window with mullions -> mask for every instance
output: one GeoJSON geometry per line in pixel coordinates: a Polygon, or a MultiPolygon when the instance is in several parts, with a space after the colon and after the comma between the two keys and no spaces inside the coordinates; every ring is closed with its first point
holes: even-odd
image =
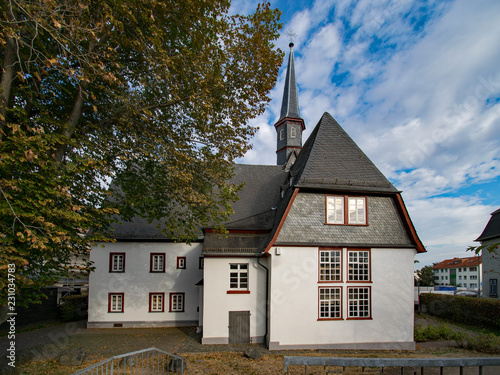
{"type": "Polygon", "coordinates": [[[150,272],[165,272],[165,253],[151,253],[150,258],[150,272]]]}
{"type": "Polygon", "coordinates": [[[348,281],[359,282],[370,282],[370,251],[356,251],[348,250],[348,281]]]}
{"type": "Polygon", "coordinates": [[[319,319],[342,319],[342,287],[330,287],[328,288],[319,288],[319,319]]]}
{"type": "Polygon", "coordinates": [[[332,281],[342,281],[342,250],[321,250],[320,253],[319,278],[319,281],[323,281],[327,282],[332,281]]]}
{"type": "Polygon", "coordinates": [[[108,296],[108,312],[124,312],[124,293],[109,293],[108,296]]]}
{"type": "Polygon", "coordinates": [[[348,318],[357,318],[362,319],[371,317],[370,296],[370,287],[348,287],[348,318]]]}
{"type": "Polygon", "coordinates": [[[367,197],[330,196],[329,194],[326,198],[326,224],[333,224],[367,225],[367,212],[366,203],[367,197]]]}
{"type": "Polygon", "coordinates": [[[248,290],[248,264],[230,264],[230,290],[248,290]]]}
{"type": "Polygon", "coordinates": [[[366,198],[362,197],[348,197],[348,224],[366,224],[366,208],[365,206],[366,202],[366,198]]]}
{"type": "Polygon", "coordinates": [[[109,272],[125,272],[125,253],[110,253],[110,257],[109,272]]]}
{"type": "Polygon", "coordinates": [[[149,307],[150,305],[149,312],[164,312],[164,293],[151,293],[149,294],[150,298],[150,300],[149,307]]]}
{"type": "Polygon", "coordinates": [[[170,312],[184,312],[184,293],[170,293],[170,312]]]}

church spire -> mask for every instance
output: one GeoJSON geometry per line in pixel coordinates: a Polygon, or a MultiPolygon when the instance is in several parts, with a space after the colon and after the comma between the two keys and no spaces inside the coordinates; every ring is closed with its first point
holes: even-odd
{"type": "Polygon", "coordinates": [[[290,51],[286,76],[283,98],[279,121],[274,125],[277,133],[277,164],[291,166],[300,151],[302,147],[302,133],[305,128],[304,121],[300,117],[298,99],[298,92],[295,77],[294,58],[293,49],[294,43],[289,43],[290,51]]]}
{"type": "Polygon", "coordinates": [[[294,45],[292,41],[289,45],[290,49],[288,64],[285,83],[282,105],[281,110],[280,120],[287,117],[290,118],[296,118],[300,119],[299,109],[298,96],[296,81],[295,76],[294,59],[293,48],[294,45]]]}

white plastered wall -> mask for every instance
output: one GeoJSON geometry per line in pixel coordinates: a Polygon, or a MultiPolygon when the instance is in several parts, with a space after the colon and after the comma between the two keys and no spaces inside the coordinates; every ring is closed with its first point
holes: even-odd
{"type": "MultiPolygon", "coordinates": [[[[265,333],[265,303],[266,274],[265,269],[258,265],[256,258],[239,258],[206,257],[204,265],[204,284],[203,333],[202,344],[227,344],[229,340],[229,311],[250,311],[250,336],[252,342],[261,342],[265,333]],[[249,294],[228,294],[229,288],[230,263],[249,263],[249,294]]],[[[261,259],[262,264],[267,265],[267,259],[261,259]]]]}
{"type": "Polygon", "coordinates": [[[194,325],[198,323],[199,286],[194,285],[203,278],[203,270],[199,270],[199,259],[201,255],[202,243],[195,243],[188,245],[180,243],[126,242],[98,244],[91,252],[90,258],[94,263],[95,271],[91,273],[89,280],[89,308],[88,327],[113,327],[113,323],[122,323],[124,327],[194,325]],[[125,273],[109,273],[110,252],[125,252],[125,273]],[[108,293],[124,293],[124,313],[108,313],[108,293]],[[185,307],[184,312],[169,312],[169,296],[170,292],[185,293],[185,307]],[[150,273],[150,253],[165,253],[165,273],[150,273]],[[164,312],[149,312],[149,293],[165,293],[165,302],[164,312]],[[186,269],[177,269],[177,259],[179,257],[186,257],[186,269]]]}
{"type": "Polygon", "coordinates": [[[280,247],[281,255],[276,255],[276,248],[272,248],[271,270],[270,335],[270,349],[331,348],[382,349],[414,349],[413,334],[413,263],[415,251],[411,249],[371,249],[371,284],[346,283],[347,250],[343,250],[343,283],[318,283],[318,262],[319,252],[317,247],[280,247]],[[319,286],[342,286],[342,320],[318,321],[318,290],[319,286]],[[371,304],[372,320],[347,320],[348,305],[347,296],[347,286],[371,286],[371,304]]]}

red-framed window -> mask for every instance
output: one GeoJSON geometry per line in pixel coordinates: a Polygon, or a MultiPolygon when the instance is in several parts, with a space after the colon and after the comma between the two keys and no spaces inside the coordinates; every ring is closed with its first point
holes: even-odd
{"type": "Polygon", "coordinates": [[[186,257],[177,257],[177,269],[186,269],[186,257]]]}
{"type": "Polygon", "coordinates": [[[124,293],[108,293],[108,312],[111,313],[123,313],[124,311],[124,293]]]}
{"type": "Polygon", "coordinates": [[[112,272],[121,273],[125,272],[125,253],[118,253],[112,252],[114,253],[110,253],[109,264],[109,272],[112,272]]]}
{"type": "Polygon", "coordinates": [[[371,287],[363,286],[364,287],[357,286],[355,287],[347,287],[348,314],[347,319],[371,319],[371,287]]]}
{"type": "Polygon", "coordinates": [[[318,287],[318,299],[319,303],[318,310],[318,320],[342,320],[342,287],[318,287]]]}
{"type": "Polygon", "coordinates": [[[361,196],[327,195],[325,197],[325,224],[342,225],[368,225],[367,197],[361,196]]]}
{"type": "Polygon", "coordinates": [[[342,249],[336,249],[320,248],[319,253],[319,263],[318,282],[342,282],[342,249]]]}
{"type": "Polygon", "coordinates": [[[165,253],[151,253],[150,256],[150,272],[155,273],[161,273],[165,272],[165,253]]]}
{"type": "Polygon", "coordinates": [[[185,293],[179,293],[175,292],[177,293],[170,293],[170,304],[169,311],[172,312],[184,312],[185,304],[185,293]]]}
{"type": "Polygon", "coordinates": [[[347,282],[371,282],[371,253],[369,249],[353,249],[348,251],[348,271],[347,282]]]}
{"type": "Polygon", "coordinates": [[[164,312],[164,303],[165,293],[149,293],[149,312],[164,312]]]}

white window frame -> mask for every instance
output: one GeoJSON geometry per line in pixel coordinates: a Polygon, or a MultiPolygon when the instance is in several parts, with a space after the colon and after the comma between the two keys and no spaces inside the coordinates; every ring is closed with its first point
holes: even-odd
{"type": "Polygon", "coordinates": [[[149,299],[150,299],[149,303],[150,309],[149,307],[149,312],[164,312],[164,298],[165,293],[150,293],[149,295],[149,299]]]}
{"type": "Polygon", "coordinates": [[[187,265],[186,263],[187,263],[186,257],[177,257],[177,269],[186,269],[187,265]]]}
{"type": "Polygon", "coordinates": [[[354,287],[347,287],[348,301],[348,315],[347,319],[371,319],[371,287],[363,287],[358,286],[354,287]]]}
{"type": "Polygon", "coordinates": [[[125,272],[125,262],[126,254],[124,253],[110,253],[110,265],[109,272],[111,272],[120,273],[125,272]]]}
{"type": "Polygon", "coordinates": [[[290,134],[291,138],[296,138],[296,129],[293,125],[291,128],[291,132],[290,134]]]}
{"type": "Polygon", "coordinates": [[[284,128],[281,128],[279,133],[280,137],[280,140],[283,140],[284,138],[284,128]]]}
{"type": "Polygon", "coordinates": [[[358,224],[365,225],[367,220],[366,219],[367,215],[366,214],[366,197],[348,197],[348,224],[358,224]]]}
{"type": "Polygon", "coordinates": [[[318,320],[342,320],[342,287],[320,287],[319,290],[318,299],[319,303],[318,308],[318,320]]]}
{"type": "Polygon", "coordinates": [[[113,313],[120,313],[124,312],[124,293],[109,293],[108,296],[108,312],[113,313]]]}
{"type": "Polygon", "coordinates": [[[345,202],[344,196],[336,196],[328,195],[326,198],[326,224],[345,224],[344,205],[344,200],[345,202]]]}
{"type": "Polygon", "coordinates": [[[185,293],[182,293],[176,292],[174,293],[170,293],[170,299],[169,297],[170,302],[169,307],[170,305],[169,311],[172,312],[184,312],[185,304],[185,293]]]}
{"type": "Polygon", "coordinates": [[[342,249],[321,249],[319,252],[319,274],[318,276],[319,282],[342,282],[342,249]]]}
{"type": "Polygon", "coordinates": [[[151,253],[150,257],[150,272],[165,272],[165,254],[163,253],[151,253]]]}
{"type": "Polygon", "coordinates": [[[249,263],[230,263],[229,288],[231,290],[240,290],[245,291],[249,290],[249,263]]]}
{"type": "Polygon", "coordinates": [[[371,282],[371,254],[369,250],[363,250],[348,250],[348,273],[347,278],[348,282],[371,282]]]}

